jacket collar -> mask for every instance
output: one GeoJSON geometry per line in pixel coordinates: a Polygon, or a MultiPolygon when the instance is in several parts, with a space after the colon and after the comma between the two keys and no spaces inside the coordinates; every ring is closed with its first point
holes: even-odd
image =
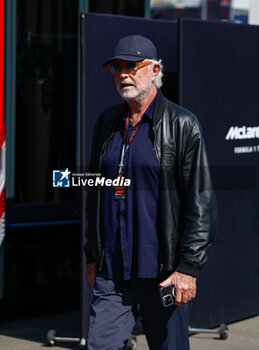
{"type": "Polygon", "coordinates": [[[163,114],[163,112],[166,106],[167,100],[163,95],[161,91],[162,90],[159,90],[153,113],[153,127],[154,127],[159,123],[162,118],[163,114]]]}

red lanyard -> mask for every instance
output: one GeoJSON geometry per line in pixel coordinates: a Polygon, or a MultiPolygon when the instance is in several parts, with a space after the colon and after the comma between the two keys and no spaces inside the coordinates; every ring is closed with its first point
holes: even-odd
{"type": "Polygon", "coordinates": [[[124,165],[124,161],[125,155],[140,125],[140,120],[135,127],[134,131],[133,131],[131,136],[127,145],[126,144],[126,140],[127,132],[129,121],[129,115],[127,115],[124,131],[123,140],[123,144],[122,148],[120,161],[119,166],[118,174],[119,176],[123,174],[122,173],[124,165]]]}
{"type": "MultiPolygon", "coordinates": [[[[127,115],[127,117],[124,130],[123,142],[125,145],[126,140],[126,136],[129,122],[129,115],[127,115]]],[[[135,128],[131,136],[127,146],[129,146],[133,139],[140,125],[140,120],[135,127],[135,128]]]]}

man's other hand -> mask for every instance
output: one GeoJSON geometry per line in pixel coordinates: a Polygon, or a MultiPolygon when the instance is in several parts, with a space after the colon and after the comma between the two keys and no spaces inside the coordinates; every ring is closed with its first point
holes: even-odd
{"type": "Polygon", "coordinates": [[[194,298],[196,294],[196,277],[195,277],[175,271],[173,274],[172,274],[158,286],[163,287],[169,284],[173,283],[175,286],[176,291],[175,304],[178,305],[186,303],[194,298]]]}
{"type": "Polygon", "coordinates": [[[87,265],[88,269],[88,279],[91,287],[93,290],[95,280],[96,268],[96,263],[90,263],[87,265]]]}

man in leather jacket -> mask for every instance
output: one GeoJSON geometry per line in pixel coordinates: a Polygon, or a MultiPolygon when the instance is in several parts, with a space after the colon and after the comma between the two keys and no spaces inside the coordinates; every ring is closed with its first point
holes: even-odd
{"type": "Polygon", "coordinates": [[[90,327],[88,337],[88,350],[125,349],[133,326],[136,307],[142,319],[145,332],[150,349],[189,350],[188,331],[189,301],[195,297],[198,272],[207,259],[206,250],[213,242],[217,228],[217,211],[215,198],[210,178],[205,147],[200,125],[193,113],[166,99],[159,90],[161,83],[161,61],[157,60],[156,48],[150,40],[138,35],[122,38],[114,49],[113,56],[106,61],[104,65],[109,67],[114,77],[118,92],[126,102],[106,109],[97,121],[93,139],[91,171],[106,177],[125,177],[131,179],[131,187],[118,194],[115,188],[90,187],[88,195],[88,226],[86,251],[88,263],[88,278],[94,290],[94,298],[91,308],[90,327]],[[175,305],[163,307],[159,294],[159,288],[173,283],[175,287],[175,305]]]}

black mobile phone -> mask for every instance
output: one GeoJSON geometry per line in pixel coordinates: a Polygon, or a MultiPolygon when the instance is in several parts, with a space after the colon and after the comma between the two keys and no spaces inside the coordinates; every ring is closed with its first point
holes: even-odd
{"type": "Polygon", "coordinates": [[[176,292],[174,284],[170,284],[163,287],[160,287],[160,295],[162,303],[162,304],[164,307],[168,307],[174,304],[175,300],[175,292],[176,292]]]}

